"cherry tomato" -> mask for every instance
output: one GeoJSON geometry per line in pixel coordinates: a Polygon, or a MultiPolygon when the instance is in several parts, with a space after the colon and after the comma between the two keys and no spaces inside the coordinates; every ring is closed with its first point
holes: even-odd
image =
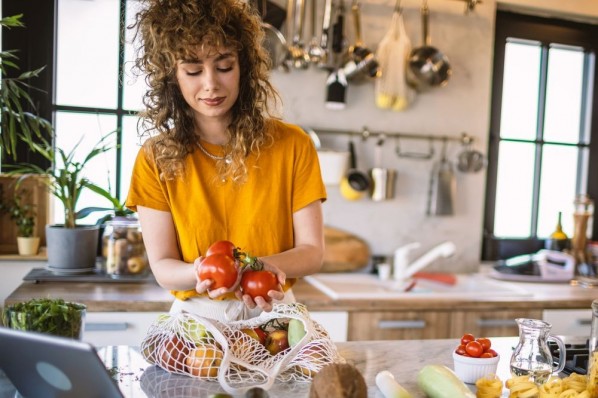
{"type": "Polygon", "coordinates": [[[218,253],[203,258],[199,271],[199,279],[203,281],[209,279],[213,281],[212,285],[210,287],[211,290],[223,287],[229,288],[233,287],[237,280],[238,276],[238,270],[234,259],[224,254],[218,253]]]}
{"type": "Polygon", "coordinates": [[[466,355],[466,352],[465,345],[461,344],[456,348],[455,352],[460,355],[466,355]]]}
{"type": "Polygon", "coordinates": [[[480,358],[491,358],[494,356],[489,352],[483,352],[480,356],[480,358]]]}
{"type": "Polygon", "coordinates": [[[208,248],[205,255],[207,257],[214,254],[224,254],[234,259],[235,257],[234,253],[236,246],[232,242],[225,240],[220,240],[222,241],[217,241],[211,244],[208,248]]]}
{"type": "Polygon", "coordinates": [[[471,334],[467,333],[463,335],[461,339],[461,344],[466,345],[470,342],[475,340],[475,337],[471,334]]]}
{"type": "Polygon", "coordinates": [[[478,342],[474,340],[467,343],[465,348],[467,354],[473,357],[480,357],[483,352],[483,349],[482,345],[478,342]]]}
{"type": "Polygon", "coordinates": [[[271,300],[267,293],[271,290],[279,290],[279,284],[276,275],[270,271],[260,270],[262,271],[256,271],[248,270],[243,273],[241,281],[241,287],[243,294],[247,294],[254,299],[259,296],[263,297],[267,301],[271,300]]]}
{"type": "Polygon", "coordinates": [[[498,356],[498,354],[494,349],[490,349],[486,352],[492,355],[492,357],[494,357],[498,356]]]}
{"type": "Polygon", "coordinates": [[[477,341],[482,345],[484,353],[485,352],[487,352],[491,347],[491,341],[487,338],[479,338],[475,340],[477,341]]]}

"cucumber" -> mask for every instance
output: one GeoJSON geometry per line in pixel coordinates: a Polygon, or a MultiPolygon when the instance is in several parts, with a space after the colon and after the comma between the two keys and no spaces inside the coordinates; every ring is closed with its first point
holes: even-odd
{"type": "Polygon", "coordinates": [[[295,346],[306,334],[306,330],[305,329],[302,321],[298,319],[293,318],[289,320],[288,329],[288,342],[291,347],[295,346]]]}
{"type": "Polygon", "coordinates": [[[419,371],[417,378],[418,385],[429,398],[475,398],[476,396],[456,375],[451,369],[443,365],[427,365],[419,371]]]}

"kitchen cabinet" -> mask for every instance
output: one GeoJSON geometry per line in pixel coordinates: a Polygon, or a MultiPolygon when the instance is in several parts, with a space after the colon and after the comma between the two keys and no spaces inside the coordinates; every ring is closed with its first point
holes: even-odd
{"type": "Polygon", "coordinates": [[[10,260],[0,261],[0,273],[2,276],[2,280],[0,283],[0,306],[1,308],[5,300],[22,282],[23,277],[34,267],[43,267],[46,262],[36,261],[10,260]]]}
{"type": "Polygon", "coordinates": [[[515,336],[519,333],[515,318],[527,318],[542,319],[542,310],[504,310],[498,309],[490,311],[477,311],[473,310],[453,311],[379,311],[370,312],[360,311],[349,313],[348,341],[363,340],[428,339],[451,338],[459,338],[465,333],[471,333],[477,336],[515,336]]]}
{"type": "Polygon", "coordinates": [[[562,310],[552,309],[552,310],[544,310],[542,319],[552,324],[551,333],[558,335],[581,336],[589,337],[591,328],[592,314],[591,309],[583,310],[562,310]]]}
{"type": "Polygon", "coordinates": [[[405,312],[393,311],[376,311],[370,312],[358,311],[349,313],[349,324],[348,337],[349,341],[362,340],[388,340],[421,339],[429,339],[446,338],[449,329],[450,317],[450,311],[409,311],[405,312]]]}
{"type": "Polygon", "coordinates": [[[85,327],[82,340],[90,343],[95,346],[124,345],[139,346],[145,336],[147,331],[150,326],[162,312],[87,312],[85,322],[85,327]]]}
{"type": "Polygon", "coordinates": [[[324,327],[329,334],[331,339],[335,342],[346,342],[348,339],[348,330],[349,316],[347,311],[310,311],[310,317],[324,327]]]}

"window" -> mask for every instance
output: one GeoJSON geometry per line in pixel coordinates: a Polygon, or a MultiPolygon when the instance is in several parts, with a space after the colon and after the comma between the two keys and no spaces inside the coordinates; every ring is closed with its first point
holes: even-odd
{"type": "MultiPolygon", "coordinates": [[[[117,129],[119,148],[98,156],[86,171],[87,177],[123,200],[128,190],[130,173],[140,140],[137,136],[135,111],[142,108],[143,78],[137,78],[130,72],[134,55],[131,43],[133,33],[125,27],[132,22],[137,3],[133,1],[107,0],[92,2],[76,0],[58,0],[56,11],[57,24],[56,37],[54,120],[56,135],[55,144],[59,147],[69,149],[78,142],[82,155],[103,136],[117,129]],[[121,37],[126,37],[123,44],[121,37]]],[[[78,207],[95,206],[109,206],[108,202],[89,191],[81,194],[78,207]]],[[[62,222],[62,210],[59,203],[55,201],[54,222],[62,222]]],[[[79,221],[83,223],[93,223],[101,215],[97,213],[79,221]]]]}
{"type": "MultiPolygon", "coordinates": [[[[492,109],[484,234],[483,260],[492,260],[535,251],[543,247],[543,241],[555,228],[559,211],[563,214],[563,228],[569,236],[573,235],[573,201],[577,193],[585,193],[598,200],[598,173],[596,169],[598,158],[598,120],[592,121],[592,114],[598,115],[595,58],[598,48],[596,40],[598,28],[590,25],[522,15],[498,11],[496,26],[492,109]]],[[[598,236],[594,225],[593,235],[598,236]]]]}

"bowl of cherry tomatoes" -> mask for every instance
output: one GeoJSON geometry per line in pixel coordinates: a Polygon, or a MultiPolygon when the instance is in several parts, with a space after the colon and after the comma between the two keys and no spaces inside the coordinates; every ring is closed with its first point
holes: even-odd
{"type": "Polygon", "coordinates": [[[478,379],[491,374],[496,374],[497,367],[500,357],[496,351],[492,349],[492,344],[489,338],[477,338],[471,334],[467,333],[462,336],[459,344],[453,352],[454,366],[454,370],[458,377],[464,382],[470,384],[474,384],[478,379]]]}

